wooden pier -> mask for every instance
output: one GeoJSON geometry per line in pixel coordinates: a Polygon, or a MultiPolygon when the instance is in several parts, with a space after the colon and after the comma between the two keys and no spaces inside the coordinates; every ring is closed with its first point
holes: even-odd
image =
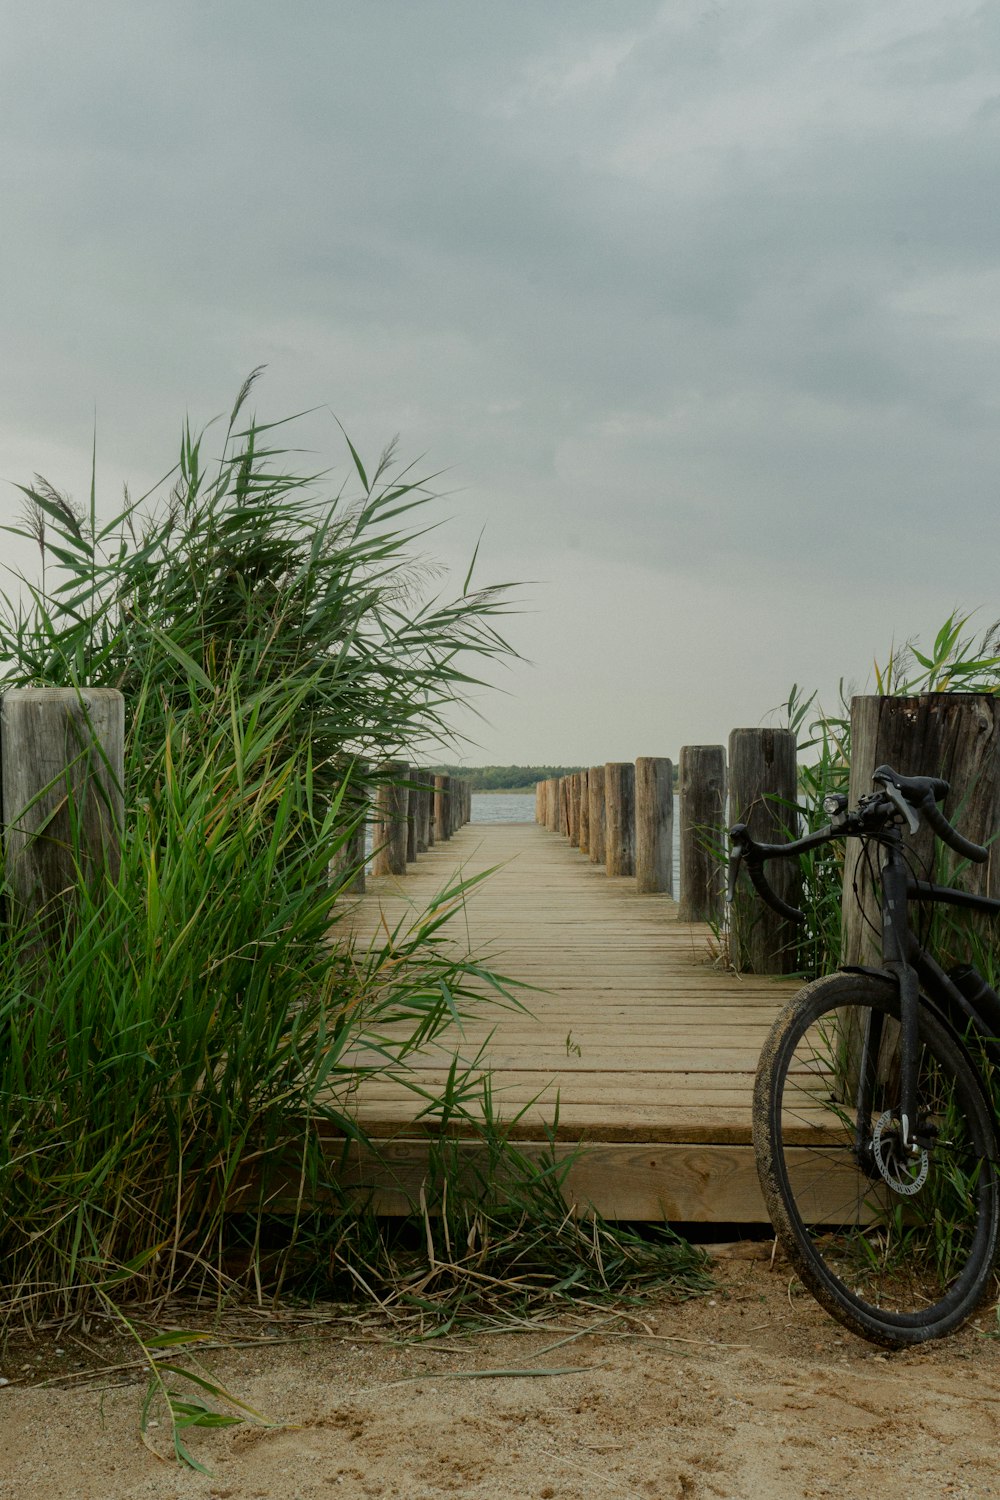
{"type": "MultiPolygon", "coordinates": [[[[568,1174],[567,1195],[581,1212],[591,1205],[608,1219],[749,1222],[764,1219],[751,1146],[751,1086],[765,1031],[796,984],[766,976],[736,976],[712,964],[712,934],[706,925],[679,921],[677,904],[668,894],[639,895],[634,877],[609,877],[576,848],[535,824],[466,825],[422,855],[406,876],[371,878],[354,917],[360,942],[386,920],[392,928],[407,908],[419,911],[462,870],[466,877],[497,867],[468,897],[466,911],[453,918],[453,942],[486,957],[489,968],[533,988],[522,991],[526,1013],[489,1004],[459,1032],[453,1025],[435,1048],[410,1062],[418,1080],[431,1091],[444,1083],[453,1053],[472,1062],[485,1046],[481,1063],[490,1070],[492,1110],[511,1123],[510,1134],[528,1155],[542,1153],[558,1107],[557,1152],[583,1148],[568,1174]]],[[[417,1201],[428,1154],[428,1133],[414,1123],[421,1102],[403,1085],[383,1078],[363,1084],[351,1104],[359,1122],[379,1147],[383,1162],[353,1161],[355,1179],[375,1186],[380,1212],[403,1213],[417,1201]]],[[[472,1138],[459,1149],[477,1150],[472,1138]]],[[[449,1130],[462,1137],[461,1122],[449,1130]]]]}

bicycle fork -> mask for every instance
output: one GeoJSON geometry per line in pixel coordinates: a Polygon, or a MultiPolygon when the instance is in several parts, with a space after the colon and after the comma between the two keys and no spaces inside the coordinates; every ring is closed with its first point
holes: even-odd
{"type": "MultiPolygon", "coordinates": [[[[884,968],[896,979],[900,1002],[900,1035],[899,1058],[900,1075],[899,1106],[902,1150],[915,1157],[921,1149],[915,1135],[918,1125],[917,1085],[919,1042],[919,977],[908,959],[909,933],[907,922],[907,871],[898,845],[890,845],[888,857],[881,870],[883,898],[882,913],[884,968]]],[[[862,1074],[865,1089],[874,1083],[874,1074],[869,1075],[866,1067],[862,1074]]],[[[877,1052],[870,1065],[878,1069],[877,1052]]],[[[881,1023],[877,1028],[880,1043],[882,1028],[881,1023]]]]}

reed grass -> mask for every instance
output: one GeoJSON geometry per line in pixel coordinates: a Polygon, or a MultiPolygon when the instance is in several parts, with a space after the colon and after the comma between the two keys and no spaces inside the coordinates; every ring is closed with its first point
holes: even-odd
{"type": "MultiPolygon", "coordinates": [[[[210,436],[184,425],[179,462],[160,489],[102,519],[93,480],[84,508],[43,478],[23,488],[24,514],[11,531],[38,544],[41,576],[4,595],[0,609],[0,686],[113,686],[126,695],[125,814],[120,869],[100,885],[80,883],[72,918],[41,946],[34,921],[5,902],[0,947],[0,1319],[73,1320],[110,1306],[155,1309],[186,1293],[265,1296],[321,1288],[315,1274],[337,1242],[355,1294],[399,1284],[400,1298],[418,1295],[400,1247],[368,1227],[364,1209],[346,1199],[321,1221],[306,1210],[312,1190],[336,1193],[320,1135],[357,1133],[348,1104],[359,1075],[386,1067],[405,1080],[408,1055],[473,1006],[521,1003],[517,986],[444,939],[464,892],[460,883],[363,950],[350,943],[341,896],[357,875],[355,832],[388,760],[449,748],[449,713],[489,664],[511,655],[499,629],[511,591],[465,583],[456,596],[429,597],[434,567],[419,555],[433,518],[431,487],[385,453],[370,474],[348,440],[351,479],[329,495],[329,475],[298,473],[278,424],[244,416],[255,377],[250,377],[208,459],[210,436]],[[266,1216],[271,1178],[293,1161],[301,1184],[300,1210],[277,1224],[266,1216]]],[[[530,1267],[532,1296],[553,1295],[579,1282],[591,1291],[700,1274],[670,1243],[658,1255],[568,1216],[558,1171],[520,1160],[507,1139],[487,1122],[485,1177],[468,1196],[441,1147],[427,1193],[441,1195],[440,1227],[457,1249],[420,1293],[446,1321],[479,1275],[504,1280],[504,1264],[530,1267]]],[[[414,1099],[424,1113],[483,1115],[469,1080],[456,1076],[445,1099],[414,1099]]],[[[415,1215],[428,1245],[426,1201],[415,1215]]]]}
{"type": "Polygon", "coordinates": [[[101,1296],[162,1300],[221,1266],[227,1198],[237,1177],[295,1153],[317,1171],[319,1125],[355,1130],[343,1104],[360,1071],[348,1054],[362,1046],[377,1066],[398,1066],[484,991],[516,1004],[512,987],[442,943],[442,926],[462,892],[448,892],[405,933],[389,933],[363,953],[347,941],[338,894],[358,874],[350,841],[385,762],[405,747],[448,744],[448,714],[484,662],[509,655],[496,621],[509,606],[509,590],[466,586],[457,597],[427,598],[428,564],[418,558],[433,493],[386,452],[370,476],[349,442],[353,483],[327,494],[327,476],[296,473],[291,451],[275,444],[281,425],[244,417],[255,376],[241,391],[210,463],[208,435],[184,426],[179,462],[161,490],[101,518],[94,480],[84,508],[41,477],[23,489],[24,515],[11,530],[39,545],[41,577],[4,596],[0,619],[2,686],[115,686],[126,696],[125,823],[120,870],[97,889],[80,882],[71,922],[41,946],[36,925],[7,902],[0,952],[0,1258],[4,1267],[0,1315],[75,1316],[101,1296]]]}

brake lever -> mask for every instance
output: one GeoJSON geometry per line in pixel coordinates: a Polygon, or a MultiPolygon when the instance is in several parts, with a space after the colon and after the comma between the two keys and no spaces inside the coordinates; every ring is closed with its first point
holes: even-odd
{"type": "Polygon", "coordinates": [[[920,820],[916,812],[905,799],[902,794],[890,781],[880,781],[879,783],[890,800],[903,816],[907,824],[911,835],[915,835],[920,827],[920,820]]]}

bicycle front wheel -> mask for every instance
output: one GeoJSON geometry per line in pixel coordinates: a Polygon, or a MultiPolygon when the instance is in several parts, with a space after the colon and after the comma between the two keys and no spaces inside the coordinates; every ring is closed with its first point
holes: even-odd
{"type": "Polygon", "coordinates": [[[993,1111],[978,1071],[964,1044],[934,1012],[921,1004],[916,1155],[902,1150],[895,1042],[900,1002],[893,986],[874,977],[844,973],[818,980],[799,993],[777,1020],[760,1055],[754,1095],[754,1146],[763,1194],[778,1238],[804,1284],[831,1314],[850,1329],[880,1346],[903,1347],[952,1332],[976,1309],[989,1289],[1000,1230],[997,1135],[993,1111]]]}

